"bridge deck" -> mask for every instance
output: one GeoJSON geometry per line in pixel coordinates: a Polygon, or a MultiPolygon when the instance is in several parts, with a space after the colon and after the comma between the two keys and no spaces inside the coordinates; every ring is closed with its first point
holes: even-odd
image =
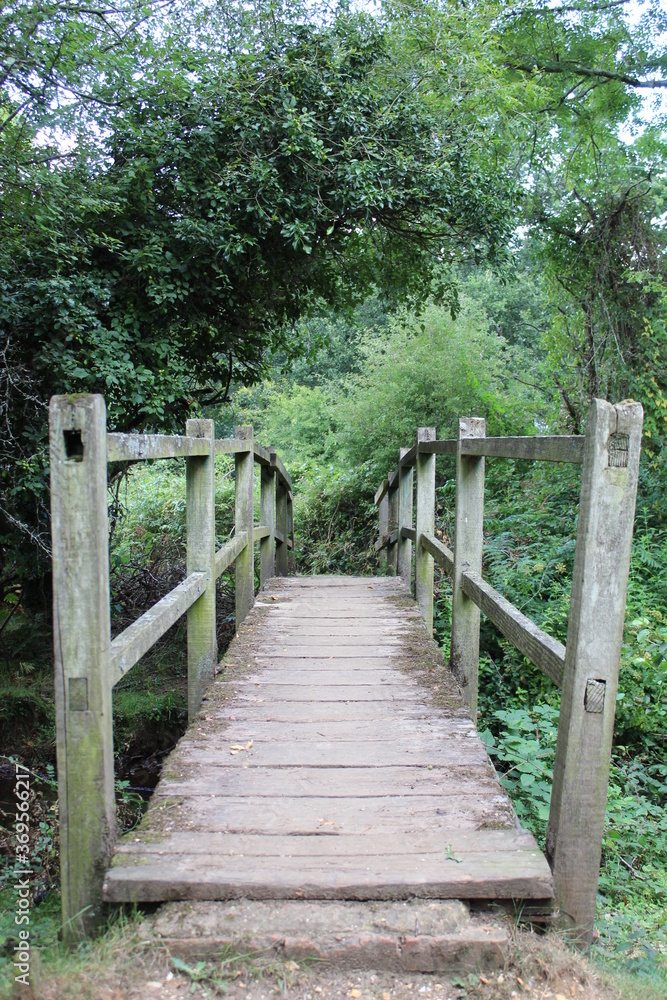
{"type": "Polygon", "coordinates": [[[413,897],[546,900],[552,896],[551,870],[530,833],[521,829],[451,676],[402,582],[391,578],[292,577],[273,580],[261,594],[229,651],[196,720],[165,764],[162,777],[142,824],[119,842],[103,891],[108,901],[251,898],[384,899],[413,897]]]}

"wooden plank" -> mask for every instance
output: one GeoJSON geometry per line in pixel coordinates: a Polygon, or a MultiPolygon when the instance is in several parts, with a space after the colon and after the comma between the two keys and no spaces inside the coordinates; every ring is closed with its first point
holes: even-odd
{"type": "MultiPolygon", "coordinates": [[[[376,839],[357,834],[330,834],[323,830],[316,835],[298,836],[247,834],[212,834],[208,832],[175,832],[158,841],[143,840],[138,830],[136,837],[120,845],[117,855],[134,856],[177,855],[181,854],[281,858],[285,856],[311,858],[326,855],[333,857],[403,856],[433,854],[443,856],[443,834],[425,831],[415,836],[395,832],[382,834],[376,839]]],[[[447,835],[447,844],[451,852],[468,856],[499,851],[537,851],[537,845],[532,834],[525,830],[453,831],[447,835]]]]}
{"type": "MultiPolygon", "coordinates": [[[[279,684],[263,684],[255,696],[268,701],[273,700],[307,702],[334,701],[343,702],[361,701],[365,702],[400,701],[417,700],[425,704],[424,696],[417,693],[417,689],[406,688],[405,684],[357,686],[352,692],[346,686],[321,683],[307,688],[299,685],[279,684]]],[[[239,686],[238,699],[243,700],[251,697],[249,693],[255,685],[239,686]]]]}
{"type": "Polygon", "coordinates": [[[247,531],[240,531],[216,551],[215,556],[215,573],[216,579],[235,561],[237,557],[243,550],[247,543],[247,531]]]}
{"type": "Polygon", "coordinates": [[[110,610],[108,565],[107,444],[105,402],[100,395],[53,396],[49,408],[55,695],[63,933],[69,945],[89,934],[102,918],[101,897],[102,874],[110,856],[116,834],[111,689],[109,682],[110,610]]]}
{"type": "Polygon", "coordinates": [[[246,441],[250,451],[235,454],[235,529],[237,536],[244,532],[249,542],[237,554],[235,562],[235,614],[237,631],[254,604],[254,545],[249,543],[253,536],[254,508],[254,475],[253,430],[252,426],[245,425],[235,427],[235,437],[246,441]]]}
{"type": "MultiPolygon", "coordinates": [[[[227,707],[227,718],[231,715],[237,720],[268,719],[292,724],[308,718],[311,722],[338,720],[381,720],[390,725],[398,718],[419,720],[424,718],[427,713],[436,711],[433,706],[426,704],[423,700],[411,698],[400,702],[388,700],[369,702],[346,701],[334,700],[309,702],[287,701],[277,696],[270,701],[247,696],[243,699],[230,697],[229,702],[223,702],[227,707]]],[[[462,708],[458,711],[464,714],[469,721],[469,716],[466,709],[462,708]]]]}
{"type": "MultiPolygon", "coordinates": [[[[343,646],[333,641],[315,644],[311,643],[298,646],[293,645],[280,647],[267,644],[265,648],[265,654],[269,656],[278,656],[284,653],[291,658],[310,657],[315,655],[335,659],[358,658],[360,654],[360,645],[350,646],[343,646]]],[[[364,655],[371,656],[384,656],[389,657],[399,655],[399,646],[383,643],[364,646],[364,655]]]]}
{"type": "Polygon", "coordinates": [[[452,830],[473,831],[484,828],[495,829],[515,829],[516,817],[507,797],[499,789],[495,796],[487,794],[483,799],[472,795],[436,798],[432,795],[415,795],[409,798],[399,794],[365,800],[358,797],[333,798],[323,794],[300,797],[278,794],[257,800],[241,795],[218,795],[190,798],[156,797],[155,814],[159,819],[159,829],[166,834],[177,827],[233,833],[257,833],[291,835],[312,835],[323,831],[335,834],[348,833],[382,835],[398,831],[415,834],[452,830]]]}
{"type": "Polygon", "coordinates": [[[256,542],[266,538],[271,534],[271,528],[267,525],[256,525],[253,529],[253,541],[256,542]]]}
{"type": "MultiPolygon", "coordinates": [[[[357,742],[362,743],[370,740],[374,742],[405,740],[406,746],[415,740],[447,740],[476,739],[477,734],[470,719],[444,719],[430,713],[425,719],[397,719],[392,732],[388,733],[385,721],[369,718],[362,728],[353,720],[346,719],[324,722],[302,719],[291,727],[270,719],[229,720],[227,712],[219,712],[214,717],[220,735],[215,737],[215,742],[227,750],[227,743],[246,743],[251,739],[256,743],[292,743],[302,741],[357,742]]],[[[243,764],[244,756],[238,760],[243,764]]]]}
{"type": "Polygon", "coordinates": [[[565,647],[557,640],[546,633],[480,577],[464,571],[462,578],[462,588],[467,595],[517,648],[552,680],[558,687],[562,687],[565,656],[565,647]]]}
{"type": "MultiPolygon", "coordinates": [[[[390,679],[390,673],[386,666],[366,669],[357,666],[353,669],[346,669],[348,659],[341,660],[328,660],[329,670],[338,683],[353,686],[381,683],[390,679]]],[[[323,671],[318,664],[315,668],[311,667],[300,669],[294,663],[288,670],[283,666],[275,665],[273,669],[269,668],[263,670],[261,683],[283,683],[317,685],[323,678],[323,671]]],[[[401,682],[398,678],[391,678],[399,687],[401,682]]],[[[246,681],[245,684],[253,684],[253,681],[246,681]]]]}
{"type": "Polygon", "coordinates": [[[391,899],[426,898],[503,899],[507,898],[546,899],[553,893],[551,875],[543,858],[534,850],[471,854],[458,861],[426,854],[422,856],[387,855],[374,859],[366,857],[315,858],[283,858],[278,866],[273,858],[248,858],[241,869],[236,858],[227,860],[212,854],[178,859],[160,859],[149,865],[141,863],[112,868],[105,879],[104,898],[111,902],[147,901],[169,899],[288,898],[345,899],[391,899]]]}
{"type": "MultiPolygon", "coordinates": [[[[266,766],[357,766],[365,759],[371,758],[377,768],[407,764],[425,767],[455,763],[467,763],[482,764],[488,759],[482,742],[464,736],[447,738],[442,737],[422,738],[418,744],[398,747],[390,741],[380,739],[364,741],[363,746],[359,741],[327,740],[313,740],[305,744],[303,742],[254,744],[244,755],[243,762],[266,766]]],[[[202,763],[215,762],[223,748],[217,748],[213,751],[189,751],[188,759],[202,763]]],[[[224,747],[228,753],[230,744],[225,742],[224,747]]]]}
{"type": "Polygon", "coordinates": [[[454,555],[452,551],[436,538],[430,535],[424,535],[422,538],[422,545],[431,555],[438,564],[443,567],[451,577],[454,572],[454,555]]]}
{"type": "Polygon", "coordinates": [[[192,574],[121,633],[111,642],[109,667],[112,687],[118,682],[188,609],[206,590],[206,573],[198,572],[192,574]]]}
{"type": "Polygon", "coordinates": [[[480,610],[463,589],[463,571],[468,570],[481,577],[482,566],[484,489],[485,461],[483,457],[468,457],[460,450],[464,441],[484,439],[485,433],[485,422],[483,418],[467,417],[458,420],[458,448],[456,462],[456,487],[454,545],[454,564],[452,576],[452,609],[450,667],[460,685],[473,719],[477,720],[480,610]]]}
{"type": "Polygon", "coordinates": [[[409,540],[413,542],[416,540],[416,530],[410,527],[403,526],[401,529],[401,535],[403,539],[409,540]]]}
{"type": "Polygon", "coordinates": [[[134,461],[153,459],[166,459],[208,455],[208,445],[199,438],[191,436],[143,434],[107,433],[106,437],[107,441],[107,462],[134,461]]]}
{"type": "Polygon", "coordinates": [[[206,589],[187,610],[188,703],[188,717],[191,721],[198,712],[203,692],[214,677],[217,660],[215,544],[215,459],[214,452],[215,430],[214,421],[209,419],[191,419],[186,422],[186,431],[189,436],[200,439],[207,444],[207,454],[188,458],[186,462],[186,569],[188,577],[194,573],[204,573],[206,577],[206,589]]]}
{"type": "Polygon", "coordinates": [[[590,944],[593,932],[618,683],[640,453],[643,413],[641,404],[630,401],[615,405],[594,399],[588,412],[577,537],[558,734],[546,851],[552,860],[561,923],[583,944],[590,944]]]}
{"type": "MultiPolygon", "coordinates": [[[[394,795],[400,787],[402,797],[434,795],[439,801],[444,798],[472,796],[478,799],[494,793],[497,787],[497,777],[490,765],[452,764],[432,769],[405,765],[378,769],[372,766],[279,768],[266,766],[231,767],[223,758],[215,765],[199,766],[192,777],[162,779],[156,793],[156,804],[159,798],[223,795],[252,799],[265,797],[275,798],[278,781],[283,794],[293,799],[320,796],[325,789],[327,798],[383,798],[394,795]]],[[[369,838],[372,850],[373,838],[369,838]]]]}
{"type": "Polygon", "coordinates": [[[462,454],[470,455],[507,458],[523,460],[532,460],[578,464],[582,464],[584,451],[584,435],[575,436],[532,436],[487,438],[483,441],[466,441],[462,446],[462,454]]]}
{"type": "Polygon", "coordinates": [[[378,538],[374,544],[375,551],[379,552],[380,551],[388,546],[390,542],[390,536],[387,532],[378,538]]]}
{"type": "Polygon", "coordinates": [[[417,444],[405,450],[405,451],[400,458],[399,463],[402,468],[412,468],[416,465],[417,451],[417,444]]]}

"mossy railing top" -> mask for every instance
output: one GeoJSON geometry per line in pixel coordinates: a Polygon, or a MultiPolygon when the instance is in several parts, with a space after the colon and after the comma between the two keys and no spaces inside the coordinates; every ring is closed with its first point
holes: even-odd
{"type": "Polygon", "coordinates": [[[380,529],[376,549],[387,549],[387,573],[401,575],[409,586],[412,572],[412,546],[415,542],[415,595],[430,632],[433,624],[434,561],[452,578],[451,667],[460,684],[475,722],[477,714],[480,609],[516,647],[562,690],[546,852],[553,870],[555,895],[561,923],[586,944],[593,930],[616,701],[638,475],[643,415],[641,404],[628,400],[615,406],[601,400],[591,402],[585,436],[486,438],[483,418],[460,418],[457,439],[436,440],[435,428],[419,428],[416,446],[401,449],[397,466],[382,483],[374,498],[380,509],[380,529]],[[582,483],[566,646],[543,631],[482,578],[484,483],[484,457],[581,463],[582,483]],[[456,457],[456,496],[453,552],[435,536],[435,463],[437,454],[456,457]],[[416,473],[416,519],[413,527],[413,469],[416,473]]]}
{"type": "Polygon", "coordinates": [[[192,721],[217,664],[216,613],[216,579],[235,563],[235,600],[237,628],[253,605],[255,581],[254,542],[260,544],[260,581],[288,573],[288,549],[293,542],[292,480],[275,452],[254,443],[252,426],[237,427],[233,439],[215,439],[213,420],[187,420],[185,436],[107,433],[105,401],[100,395],[53,397],[50,406],[50,447],[56,722],[64,936],[71,941],[86,935],[99,919],[102,882],[116,835],[112,723],[112,688],[176,621],[187,613],[188,715],[192,721]],[[116,638],[111,641],[108,536],[107,462],[186,458],[186,578],[116,638]],[[215,551],[215,457],[233,454],[235,463],[235,535],[215,551]],[[261,467],[260,524],[254,524],[254,463],[261,467]]]}

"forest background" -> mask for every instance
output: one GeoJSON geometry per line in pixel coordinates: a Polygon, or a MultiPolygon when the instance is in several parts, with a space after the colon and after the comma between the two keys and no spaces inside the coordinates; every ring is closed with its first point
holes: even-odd
{"type": "MultiPolygon", "coordinates": [[[[453,437],[458,416],[484,415],[488,434],[580,433],[590,397],[639,399],[645,408],[643,452],[598,910],[598,956],[663,986],[667,979],[667,684],[667,473],[663,448],[667,426],[665,123],[667,13],[663,4],[609,0],[345,3],[125,0],[112,5],[13,0],[0,11],[0,642],[0,753],[22,757],[41,777],[33,851],[45,941],[57,926],[57,828],[53,801],[54,725],[50,615],[47,406],[52,393],[101,392],[107,401],[110,429],[181,431],[188,416],[213,416],[218,437],[250,422],[260,443],[277,447],[295,481],[296,568],[301,572],[377,572],[373,492],[421,425],[453,437]]],[[[550,633],[565,641],[579,487],[578,471],[490,459],[487,470],[484,562],[488,580],[550,633]]],[[[525,825],[544,836],[558,712],[558,692],[483,621],[479,726],[525,825]]],[[[119,630],[178,581],[184,572],[184,469],[177,463],[110,469],[110,532],[114,631],[119,630]]],[[[186,725],[183,633],[176,627],[113,694],[119,801],[127,824],[136,816],[136,788],[153,784],[162,758],[186,725]]],[[[452,543],[453,467],[438,459],[438,533],[452,543]]],[[[233,474],[221,459],[217,489],[221,539],[231,530],[233,474]]],[[[234,631],[230,579],[222,578],[218,606],[221,645],[234,631]]],[[[449,606],[446,580],[437,580],[436,637],[448,647],[449,606]]]]}

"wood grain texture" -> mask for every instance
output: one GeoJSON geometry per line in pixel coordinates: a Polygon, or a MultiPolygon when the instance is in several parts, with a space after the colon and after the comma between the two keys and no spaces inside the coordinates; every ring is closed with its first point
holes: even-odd
{"type": "Polygon", "coordinates": [[[456,460],[456,487],[454,545],[454,562],[452,578],[451,643],[450,663],[452,671],[460,684],[473,719],[477,719],[480,614],[479,608],[468,596],[463,588],[463,571],[470,571],[481,577],[482,567],[484,488],[485,465],[483,457],[467,457],[462,450],[464,442],[483,439],[485,435],[485,420],[478,417],[465,417],[458,420],[458,448],[456,460]]]}
{"type": "Polygon", "coordinates": [[[192,605],[206,590],[206,573],[198,572],[192,574],[140,617],[113,640],[110,647],[110,664],[111,686],[115,685],[192,605]]]}
{"type": "Polygon", "coordinates": [[[110,626],[107,489],[107,443],[105,403],[101,395],[52,397],[49,411],[56,731],[62,886],[63,937],[69,944],[88,934],[101,919],[100,895],[103,870],[109,859],[115,832],[115,813],[111,686],[109,682],[110,626]]]}
{"type": "Polygon", "coordinates": [[[237,557],[243,550],[247,543],[247,531],[239,531],[220,548],[215,552],[215,573],[216,579],[235,561],[237,557]]]}
{"type": "Polygon", "coordinates": [[[454,572],[454,555],[452,551],[435,537],[428,535],[422,535],[422,545],[431,555],[438,564],[444,568],[448,575],[452,576],[454,572]]]}
{"type": "Polygon", "coordinates": [[[543,899],[551,897],[551,873],[531,834],[521,829],[452,678],[401,578],[275,578],[269,581],[235,638],[197,718],[164,766],[161,780],[142,824],[121,842],[105,882],[105,899],[127,900],[266,898],[373,899],[409,897],[491,899],[543,899]]]}
{"type": "Polygon", "coordinates": [[[594,922],[619,673],[640,454],[643,414],[641,404],[629,401],[615,405],[594,399],[589,408],[586,430],[581,492],[556,755],[546,846],[552,860],[562,924],[587,945],[591,941],[594,922]],[[595,705],[589,703],[589,684],[602,696],[595,705]],[[621,443],[626,459],[620,464],[613,445],[621,443]]]}
{"type": "Polygon", "coordinates": [[[236,624],[237,630],[254,604],[254,555],[253,534],[254,512],[254,471],[253,430],[252,426],[235,426],[235,437],[244,440],[249,450],[243,453],[237,453],[235,457],[235,527],[237,533],[245,532],[248,542],[236,555],[235,564],[235,606],[236,624]]]}
{"type": "Polygon", "coordinates": [[[415,523],[416,533],[415,556],[415,597],[427,627],[429,637],[433,634],[433,602],[434,568],[433,557],[422,544],[422,536],[427,535],[433,536],[435,528],[435,456],[420,451],[422,443],[427,443],[435,439],[436,431],[434,427],[417,429],[418,451],[416,462],[416,514],[415,523]]]}
{"type": "Polygon", "coordinates": [[[207,446],[207,454],[186,459],[186,570],[189,577],[194,573],[205,573],[206,589],[187,609],[188,701],[188,717],[191,721],[198,711],[203,692],[214,677],[217,658],[216,603],[215,502],[215,432],[214,421],[209,419],[191,419],[186,422],[186,433],[193,438],[200,438],[207,446]]]}
{"type": "Polygon", "coordinates": [[[500,457],[521,460],[532,460],[581,464],[583,460],[584,446],[584,435],[574,436],[542,436],[496,437],[487,438],[482,441],[469,440],[462,444],[460,453],[472,456],[500,457]]]}
{"type": "Polygon", "coordinates": [[[518,609],[480,577],[465,571],[462,578],[462,589],[467,595],[517,648],[552,680],[558,687],[562,687],[565,652],[565,646],[542,630],[533,622],[521,613],[518,609]]]}
{"type": "Polygon", "coordinates": [[[210,450],[206,442],[199,438],[191,436],[146,434],[107,433],[106,437],[107,443],[107,461],[133,461],[153,459],[166,459],[208,455],[210,450]]]}

